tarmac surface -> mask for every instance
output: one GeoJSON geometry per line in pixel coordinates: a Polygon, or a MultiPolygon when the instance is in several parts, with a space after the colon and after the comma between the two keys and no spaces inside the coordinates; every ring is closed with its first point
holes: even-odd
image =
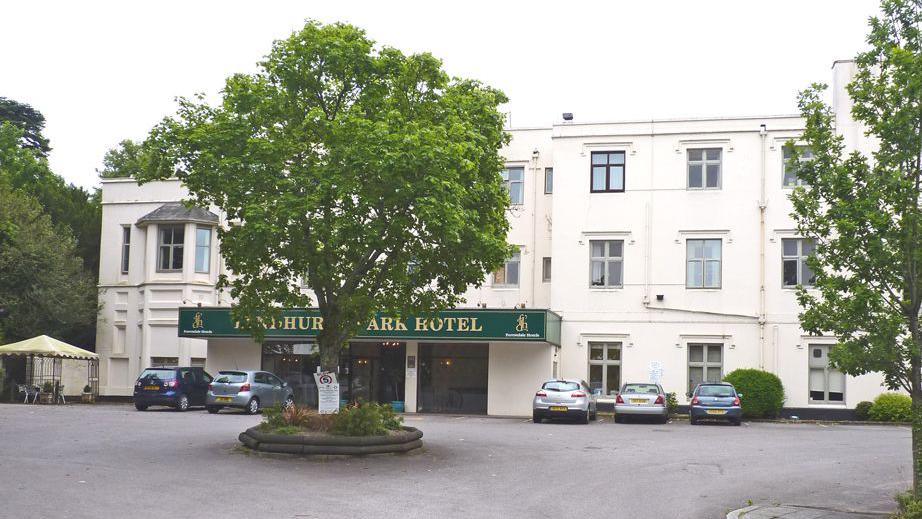
{"type": "Polygon", "coordinates": [[[237,434],[260,421],[260,417],[225,411],[213,416],[200,409],[182,413],[167,410],[140,412],[125,404],[49,406],[0,403],[0,518],[218,517],[303,518],[406,518],[491,517],[724,518],[728,512],[755,504],[789,504],[864,512],[886,512],[894,510],[894,495],[910,486],[910,429],[896,426],[747,423],[740,427],[713,424],[691,427],[687,422],[614,424],[608,417],[588,425],[560,423],[533,424],[526,419],[436,415],[408,415],[405,422],[424,431],[424,447],[410,454],[349,458],[302,458],[251,453],[238,445],[237,434]]]}

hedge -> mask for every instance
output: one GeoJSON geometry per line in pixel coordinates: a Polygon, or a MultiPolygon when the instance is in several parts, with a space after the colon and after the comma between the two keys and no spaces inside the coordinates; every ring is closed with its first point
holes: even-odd
{"type": "Polygon", "coordinates": [[[751,418],[773,418],[779,416],[784,400],[784,390],[780,379],[775,374],[756,369],[737,369],[724,377],[724,381],[731,384],[736,388],[737,392],[742,394],[741,405],[744,417],[751,418]]]}
{"type": "Polygon", "coordinates": [[[883,393],[876,398],[869,412],[869,419],[876,421],[899,422],[907,422],[911,421],[912,413],[912,401],[910,397],[906,395],[897,393],[883,393]]]}

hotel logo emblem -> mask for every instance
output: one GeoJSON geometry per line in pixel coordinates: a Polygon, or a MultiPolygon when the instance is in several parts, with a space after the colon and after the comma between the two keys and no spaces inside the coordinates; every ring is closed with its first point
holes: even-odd
{"type": "Polygon", "coordinates": [[[517,319],[516,332],[528,332],[527,316],[524,314],[520,314],[517,319]]]}
{"type": "Polygon", "coordinates": [[[192,326],[193,329],[204,329],[204,323],[203,316],[202,312],[196,312],[193,317],[192,326]]]}

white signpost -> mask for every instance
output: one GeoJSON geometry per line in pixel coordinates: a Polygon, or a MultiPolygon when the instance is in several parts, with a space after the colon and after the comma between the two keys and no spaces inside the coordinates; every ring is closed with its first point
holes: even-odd
{"type": "Polygon", "coordinates": [[[657,361],[651,361],[649,367],[649,377],[651,382],[655,384],[660,384],[663,376],[663,366],[661,362],[657,361]]]}
{"type": "Polygon", "coordinates": [[[339,385],[336,378],[336,374],[332,372],[322,372],[313,374],[318,390],[318,412],[321,414],[332,414],[339,411],[340,397],[339,385]]]}

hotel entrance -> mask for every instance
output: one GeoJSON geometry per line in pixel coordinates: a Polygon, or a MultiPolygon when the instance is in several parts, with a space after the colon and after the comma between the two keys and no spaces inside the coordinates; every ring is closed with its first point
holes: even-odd
{"type": "Polygon", "coordinates": [[[487,414],[487,397],[489,362],[489,343],[419,343],[418,412],[445,413],[487,414]]]}

